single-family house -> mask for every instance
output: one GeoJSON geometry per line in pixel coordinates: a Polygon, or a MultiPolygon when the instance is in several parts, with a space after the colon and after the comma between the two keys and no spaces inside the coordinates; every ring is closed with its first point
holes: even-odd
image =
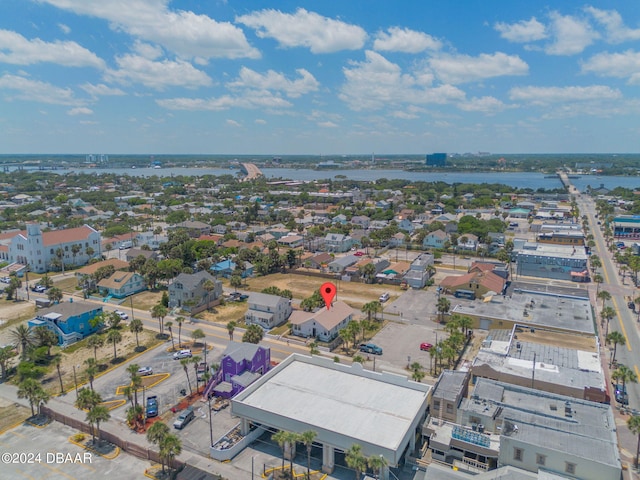
{"type": "Polygon", "coordinates": [[[423,242],[423,247],[426,248],[445,249],[445,244],[448,239],[447,233],[439,229],[429,233],[424,237],[423,242]]]}
{"type": "Polygon", "coordinates": [[[72,302],[55,304],[50,307],[39,310],[35,318],[29,321],[28,325],[30,329],[41,327],[47,328],[55,333],[58,338],[58,345],[66,346],[76,342],[97,331],[101,328],[102,324],[91,325],[91,320],[95,317],[103,312],[102,306],[98,306],[90,303],[78,301],[80,302],[72,302]]]}
{"type": "Polygon", "coordinates": [[[212,228],[209,224],[199,221],[185,221],[178,224],[168,227],[174,229],[184,229],[191,238],[197,238],[202,235],[208,235],[212,232],[212,228]]]}
{"type": "Polygon", "coordinates": [[[361,227],[363,229],[368,229],[369,227],[370,222],[370,218],[366,216],[360,215],[356,216],[351,217],[351,224],[355,226],[361,227]]]}
{"type": "Polygon", "coordinates": [[[359,257],[352,255],[347,255],[347,256],[335,259],[335,260],[328,264],[328,269],[331,273],[335,273],[339,274],[343,272],[347,268],[353,265],[359,261],[359,257]]]}
{"type": "Polygon", "coordinates": [[[285,247],[290,248],[298,248],[303,246],[304,237],[299,235],[289,234],[277,240],[277,243],[285,247]]]}
{"type": "Polygon", "coordinates": [[[231,398],[269,371],[271,363],[270,356],[270,349],[262,346],[250,343],[240,343],[232,341],[228,343],[223,355],[218,372],[210,381],[205,388],[204,394],[205,398],[215,395],[224,398],[231,398]]]}
{"type": "Polygon", "coordinates": [[[445,292],[452,294],[457,297],[477,299],[491,292],[495,294],[501,294],[504,290],[506,283],[506,279],[490,271],[475,271],[463,275],[455,276],[447,276],[441,281],[440,285],[445,292]]]}
{"type": "Polygon", "coordinates": [[[353,239],[348,235],[332,233],[328,233],[325,238],[325,250],[328,252],[346,252],[350,250],[353,246],[353,239]]]}
{"type": "Polygon", "coordinates": [[[422,289],[427,283],[433,270],[433,266],[436,258],[430,253],[422,253],[412,262],[409,269],[404,276],[403,279],[409,287],[416,289],[422,289]]]}
{"type": "Polygon", "coordinates": [[[219,304],[223,293],[222,283],[206,271],[203,270],[192,274],[180,273],[168,287],[169,303],[169,308],[180,308],[188,312],[193,315],[219,304]]]}
{"type": "MultiPolygon", "coordinates": [[[[211,267],[212,272],[217,276],[221,276],[227,278],[231,277],[237,268],[237,264],[230,259],[228,259],[223,261],[219,262],[211,267]]],[[[244,268],[240,270],[240,274],[242,278],[246,278],[253,275],[254,267],[250,262],[244,262],[244,268]]]]}
{"type": "Polygon", "coordinates": [[[331,341],[339,335],[339,331],[347,326],[354,316],[354,310],[344,302],[336,300],[329,310],[324,306],[315,312],[294,311],[289,320],[292,326],[292,334],[307,338],[316,338],[322,341],[331,341]]]}
{"type": "Polygon", "coordinates": [[[117,271],[109,277],[100,281],[97,286],[101,295],[105,297],[113,297],[121,299],[147,289],[147,286],[144,277],[135,272],[123,272],[117,271]]]}
{"type": "Polygon", "coordinates": [[[475,234],[466,233],[465,234],[461,234],[458,238],[457,250],[462,251],[476,251],[478,247],[478,238],[475,234]]]}
{"type": "Polygon", "coordinates": [[[392,236],[388,244],[392,247],[399,247],[404,246],[406,234],[401,232],[398,232],[392,236]]]}
{"type": "Polygon", "coordinates": [[[305,266],[308,268],[320,269],[326,266],[333,261],[334,257],[330,254],[326,252],[322,252],[313,256],[305,261],[305,266]]]}
{"type": "Polygon", "coordinates": [[[398,222],[398,228],[402,231],[406,232],[410,234],[415,230],[415,226],[411,220],[405,218],[398,222]]]}
{"type": "Polygon", "coordinates": [[[245,322],[248,324],[256,324],[268,329],[273,328],[286,322],[292,312],[291,301],[281,296],[261,293],[250,293],[248,300],[248,309],[245,315],[245,322]]]}

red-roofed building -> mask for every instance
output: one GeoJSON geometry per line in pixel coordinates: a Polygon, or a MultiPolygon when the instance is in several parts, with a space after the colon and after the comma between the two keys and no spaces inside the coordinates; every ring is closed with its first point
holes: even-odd
{"type": "Polygon", "coordinates": [[[8,235],[0,240],[7,248],[6,260],[12,263],[17,263],[29,266],[31,272],[43,273],[52,270],[56,262],[62,261],[66,267],[72,265],[78,266],[86,265],[90,259],[102,255],[100,233],[88,225],[71,229],[41,232],[39,224],[29,224],[26,231],[19,231],[13,232],[13,236],[8,235]],[[58,253],[62,254],[61,258],[58,253]]]}
{"type": "Polygon", "coordinates": [[[456,295],[456,292],[463,291],[466,297],[467,292],[472,292],[475,299],[481,298],[490,291],[496,294],[501,294],[505,288],[506,280],[498,275],[490,271],[476,271],[458,276],[448,276],[443,279],[440,284],[445,293],[456,295]]]}

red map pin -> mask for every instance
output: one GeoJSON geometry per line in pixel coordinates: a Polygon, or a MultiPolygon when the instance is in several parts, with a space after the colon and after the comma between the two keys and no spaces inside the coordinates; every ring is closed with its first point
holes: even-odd
{"type": "Polygon", "coordinates": [[[328,311],[329,310],[332,302],[337,292],[337,288],[334,284],[330,282],[325,282],[320,288],[320,293],[325,302],[328,311]]]}

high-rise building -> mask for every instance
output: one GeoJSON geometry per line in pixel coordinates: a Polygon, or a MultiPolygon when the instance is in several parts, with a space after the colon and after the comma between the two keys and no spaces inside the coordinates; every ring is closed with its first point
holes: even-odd
{"type": "Polygon", "coordinates": [[[446,166],[447,153],[435,153],[431,154],[426,154],[426,166],[433,166],[442,167],[446,166]]]}

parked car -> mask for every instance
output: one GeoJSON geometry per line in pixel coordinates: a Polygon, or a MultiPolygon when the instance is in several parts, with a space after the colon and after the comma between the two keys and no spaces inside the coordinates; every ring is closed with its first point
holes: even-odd
{"type": "Polygon", "coordinates": [[[174,428],[181,429],[185,427],[190,421],[194,419],[195,415],[192,407],[188,407],[180,414],[173,424],[174,428]]]}
{"type": "Polygon", "coordinates": [[[10,277],[6,276],[1,278],[0,277],[0,281],[4,283],[9,284],[11,281],[10,277]]]}
{"type": "Polygon", "coordinates": [[[185,349],[174,353],[173,358],[174,360],[179,359],[186,358],[190,358],[192,357],[192,353],[190,349],[185,349]]]}
{"type": "Polygon", "coordinates": [[[153,374],[153,370],[151,367],[147,366],[146,366],[138,369],[138,375],[145,376],[151,375],[153,374]]]}
{"type": "Polygon", "coordinates": [[[360,251],[356,251],[353,255],[359,257],[364,256],[364,252],[360,251]]]}
{"type": "Polygon", "coordinates": [[[432,344],[427,342],[424,342],[420,344],[420,350],[423,351],[430,351],[433,346],[432,344]]]}
{"type": "Polygon", "coordinates": [[[363,343],[359,345],[359,350],[362,352],[369,353],[377,355],[382,355],[383,351],[382,348],[372,343],[363,343]]]}
{"type": "Polygon", "coordinates": [[[120,310],[115,310],[115,312],[122,320],[126,320],[130,317],[127,316],[129,315],[124,312],[120,310]]]}
{"type": "Polygon", "coordinates": [[[44,293],[47,289],[48,288],[44,286],[38,284],[33,287],[32,286],[32,291],[36,292],[37,293],[44,293]]]}
{"type": "Polygon", "coordinates": [[[387,292],[386,292],[381,295],[380,295],[379,299],[380,303],[383,303],[389,300],[390,296],[391,295],[387,292]]]}
{"type": "Polygon", "coordinates": [[[204,362],[200,362],[197,367],[197,377],[198,381],[202,381],[205,373],[207,369],[207,364],[204,362]]]}
{"type": "Polygon", "coordinates": [[[147,396],[146,414],[147,418],[156,417],[158,414],[158,403],[157,396],[149,396],[148,398],[147,396]]]}

